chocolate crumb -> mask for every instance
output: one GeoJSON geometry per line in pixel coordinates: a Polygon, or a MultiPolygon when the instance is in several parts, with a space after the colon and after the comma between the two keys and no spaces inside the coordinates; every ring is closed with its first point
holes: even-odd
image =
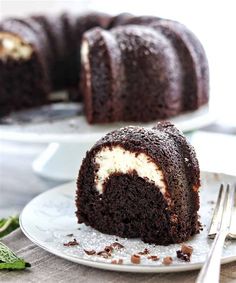
{"type": "Polygon", "coordinates": [[[115,242],[110,245],[112,248],[113,248],[118,250],[124,248],[124,246],[118,242],[115,242]]]}
{"type": "Polygon", "coordinates": [[[146,247],[143,252],[140,252],[137,254],[142,255],[146,255],[150,253],[148,249],[146,247]]]}
{"type": "Polygon", "coordinates": [[[103,257],[103,258],[107,258],[111,257],[111,254],[105,251],[101,251],[97,253],[97,255],[103,257]]]}
{"type": "Polygon", "coordinates": [[[91,251],[87,250],[84,250],[84,252],[88,255],[95,255],[96,253],[96,251],[94,250],[89,250],[91,251]]]}
{"type": "Polygon", "coordinates": [[[176,251],[177,257],[178,258],[187,262],[190,262],[190,259],[193,252],[193,250],[192,246],[191,246],[184,244],[181,246],[181,250],[176,251]]]}
{"type": "Polygon", "coordinates": [[[153,261],[158,261],[160,258],[158,256],[152,255],[150,256],[148,256],[147,259],[149,259],[153,261]]]}
{"type": "MultiPolygon", "coordinates": [[[[199,230],[201,230],[202,232],[203,228],[202,222],[201,224],[198,220],[198,224],[199,230]]],[[[198,231],[198,233],[199,233],[199,232],[198,231]]]]}
{"type": "Polygon", "coordinates": [[[123,247],[121,244],[118,243],[114,243],[110,245],[105,247],[104,250],[101,251],[96,254],[99,256],[101,256],[105,258],[111,257],[111,253],[112,253],[114,249],[119,249],[123,247]]]}
{"type": "Polygon", "coordinates": [[[113,251],[113,247],[110,245],[111,246],[106,246],[104,249],[105,252],[110,253],[113,251]]]}
{"type": "Polygon", "coordinates": [[[172,264],[173,260],[172,257],[168,256],[167,256],[163,259],[162,263],[165,265],[169,265],[172,264]]]}
{"type": "Polygon", "coordinates": [[[115,259],[111,261],[111,264],[118,264],[117,259],[116,261],[115,259]]]}
{"type": "Polygon", "coordinates": [[[141,260],[140,256],[135,254],[131,256],[131,262],[135,264],[140,264],[141,260]]]}
{"type": "Polygon", "coordinates": [[[76,239],[73,239],[73,241],[70,241],[67,243],[62,244],[65,246],[75,246],[79,245],[79,244],[76,239]]]}
{"type": "Polygon", "coordinates": [[[123,264],[123,259],[119,259],[117,260],[115,259],[110,262],[113,264],[123,264]]]}
{"type": "Polygon", "coordinates": [[[75,235],[71,233],[72,234],[68,234],[65,236],[72,237],[75,235]]]}
{"type": "Polygon", "coordinates": [[[193,252],[193,247],[189,245],[183,244],[182,243],[181,250],[184,254],[187,254],[191,256],[193,252]]]}
{"type": "Polygon", "coordinates": [[[190,256],[186,254],[184,254],[181,250],[177,250],[179,251],[176,251],[177,257],[178,258],[184,261],[189,262],[190,262],[190,256]]]}

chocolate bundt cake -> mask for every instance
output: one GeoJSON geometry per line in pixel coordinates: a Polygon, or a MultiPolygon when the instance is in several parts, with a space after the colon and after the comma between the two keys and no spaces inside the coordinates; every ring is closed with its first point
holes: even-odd
{"type": "Polygon", "coordinates": [[[66,13],[56,16],[35,15],[24,19],[17,19],[13,18],[2,20],[0,27],[0,117],[16,110],[51,103],[56,97],[50,94],[54,91],[67,90],[68,94],[64,99],[71,101],[84,101],[85,114],[89,123],[102,123],[118,121],[137,121],[144,122],[171,117],[183,112],[197,109],[208,102],[208,90],[209,80],[207,60],[203,49],[198,39],[184,26],[177,22],[149,16],[136,17],[126,13],[115,16],[95,12],[77,16],[66,13]]]}
{"type": "Polygon", "coordinates": [[[100,28],[95,28],[85,33],[83,38],[81,50],[82,54],[82,70],[84,99],[86,116],[90,123],[119,121],[140,121],[145,122],[175,116],[180,113],[190,110],[195,110],[208,102],[208,66],[204,51],[197,38],[181,24],[173,21],[150,17],[130,17],[119,26],[106,31],[100,28]]]}
{"type": "Polygon", "coordinates": [[[199,232],[198,212],[199,206],[199,199],[198,190],[200,186],[199,171],[199,165],[194,150],[181,133],[170,122],[161,122],[151,129],[130,126],[109,133],[95,144],[87,154],[82,163],[77,181],[76,213],[79,223],[84,223],[104,233],[130,238],[139,237],[145,242],[166,245],[185,241],[195,234],[199,232]]]}

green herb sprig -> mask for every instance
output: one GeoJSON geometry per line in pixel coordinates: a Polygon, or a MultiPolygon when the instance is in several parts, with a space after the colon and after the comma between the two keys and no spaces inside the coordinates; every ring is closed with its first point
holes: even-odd
{"type": "Polygon", "coordinates": [[[31,266],[30,263],[24,261],[24,259],[19,258],[16,254],[5,245],[4,244],[0,242],[0,271],[1,269],[16,270],[21,270],[31,266]]]}
{"type": "MultiPolygon", "coordinates": [[[[4,244],[0,241],[0,270],[4,269],[13,270],[22,270],[26,268],[31,266],[30,263],[26,262],[24,259],[20,258],[9,248],[4,244]]],[[[0,219],[0,239],[15,230],[19,227],[19,217],[17,216],[10,216],[12,217],[0,219]]]]}
{"type": "Polygon", "coordinates": [[[4,237],[5,236],[13,231],[18,228],[19,228],[19,217],[17,216],[10,216],[12,217],[0,219],[0,238],[4,237]]]}

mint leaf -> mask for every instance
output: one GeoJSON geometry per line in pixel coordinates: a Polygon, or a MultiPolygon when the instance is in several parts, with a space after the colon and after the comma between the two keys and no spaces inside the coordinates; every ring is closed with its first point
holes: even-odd
{"type": "Polygon", "coordinates": [[[19,217],[17,216],[12,216],[6,219],[5,218],[1,219],[0,220],[0,238],[4,237],[5,236],[13,231],[19,227],[19,217]]]}
{"type": "Polygon", "coordinates": [[[24,261],[24,259],[19,258],[16,254],[5,245],[4,244],[0,242],[0,270],[2,269],[21,270],[31,266],[30,264],[24,261]]]}
{"type": "MultiPolygon", "coordinates": [[[[7,246],[0,242],[0,269],[21,270],[31,266],[30,264],[24,261],[24,259],[19,258],[14,252],[10,250],[7,246]]],[[[17,216],[10,216],[12,217],[0,219],[0,239],[13,231],[19,227],[19,217],[17,216]]]]}

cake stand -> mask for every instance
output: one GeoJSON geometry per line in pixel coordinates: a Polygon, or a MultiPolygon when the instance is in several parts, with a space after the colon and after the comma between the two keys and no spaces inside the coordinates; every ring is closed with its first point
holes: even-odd
{"type": "MultiPolygon", "coordinates": [[[[76,178],[82,160],[87,150],[100,138],[105,134],[110,131],[130,124],[143,126],[149,128],[154,126],[157,122],[147,123],[117,123],[98,125],[89,125],[83,115],[82,105],[77,103],[55,103],[50,105],[25,111],[20,111],[2,119],[0,126],[0,140],[17,141],[35,143],[48,143],[47,147],[34,161],[32,165],[35,172],[43,177],[59,180],[72,180],[76,178]]],[[[210,110],[209,106],[204,106],[196,111],[183,114],[169,120],[175,124],[179,129],[186,133],[207,125],[213,122],[215,119],[210,110]]]]}

